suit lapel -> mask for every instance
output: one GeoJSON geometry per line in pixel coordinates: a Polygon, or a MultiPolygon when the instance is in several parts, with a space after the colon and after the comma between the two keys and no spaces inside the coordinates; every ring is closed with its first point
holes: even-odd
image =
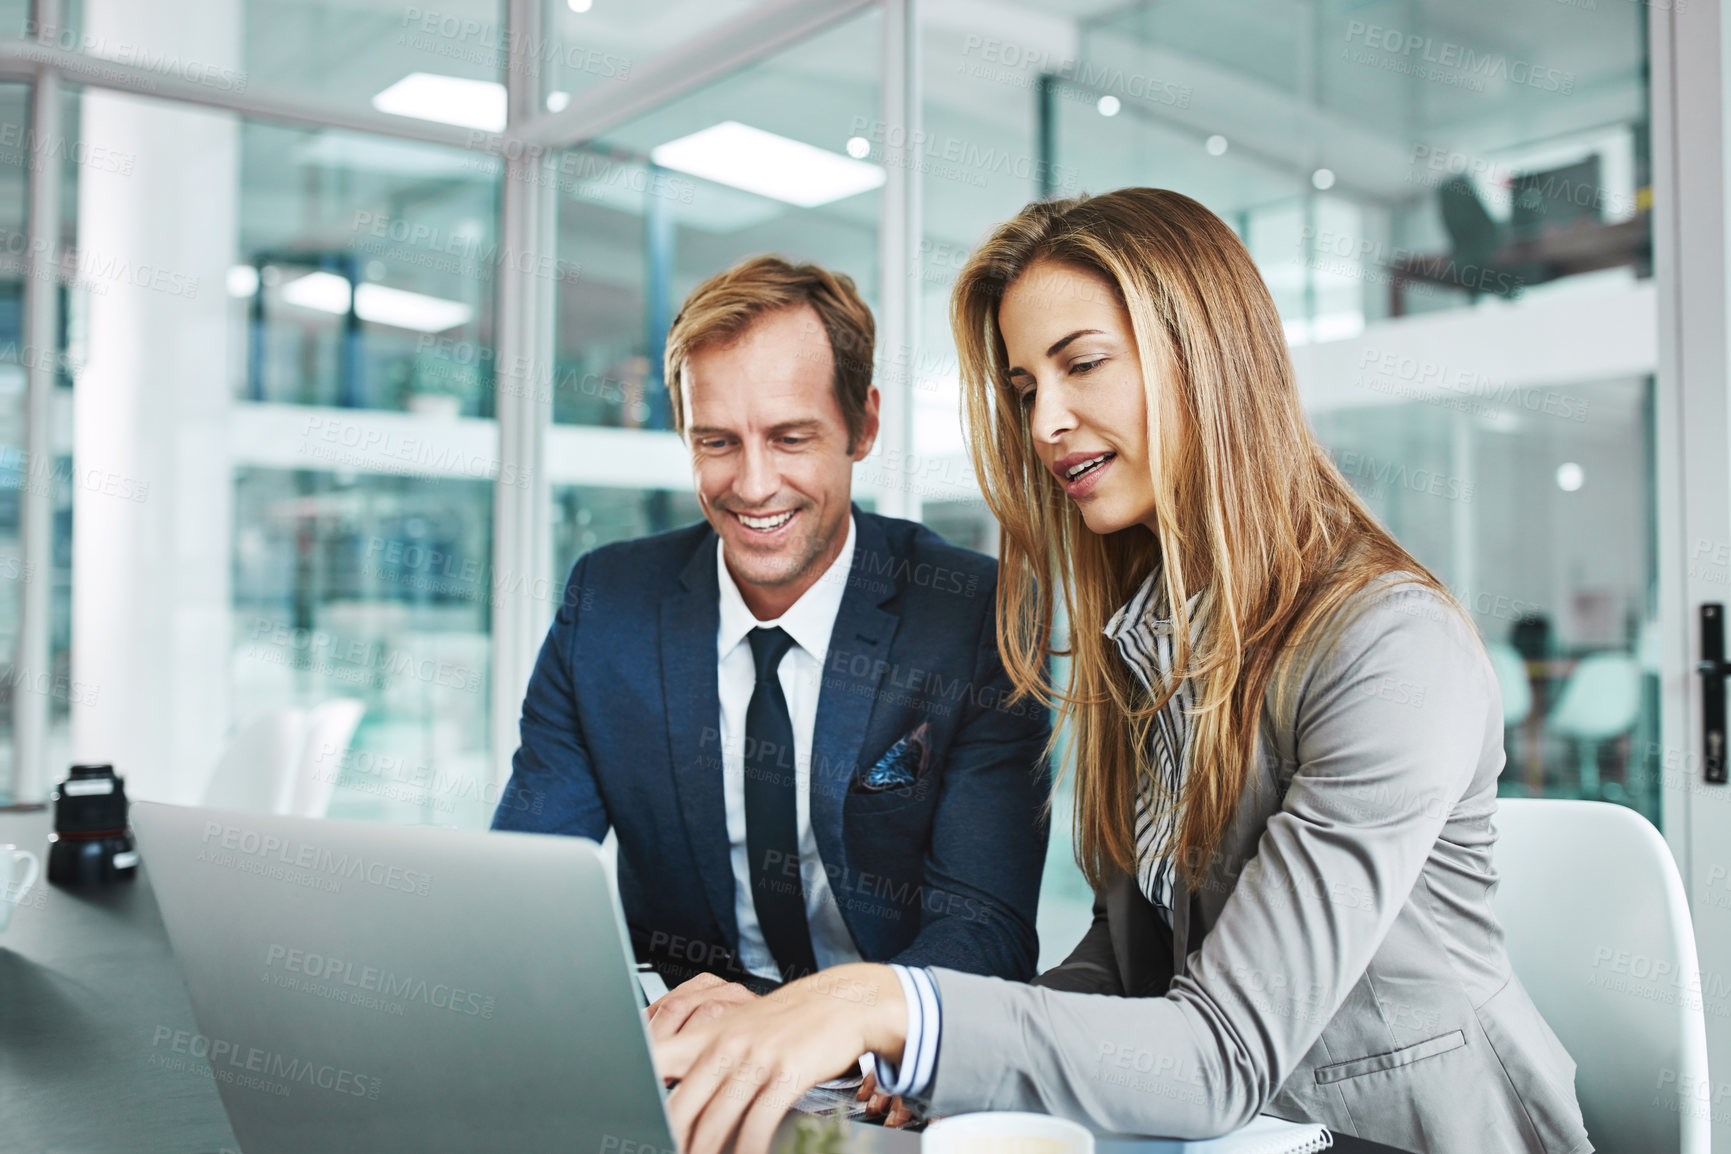
{"type": "Polygon", "coordinates": [[[843,810],[847,790],[855,772],[883,676],[888,669],[890,649],[899,617],[880,608],[899,588],[904,559],[893,554],[878,520],[855,509],[856,543],[846,591],[834,625],[822,675],[814,735],[810,787],[811,819],[820,854],[829,868],[844,867],[843,810]]]}
{"type": "Polygon", "coordinates": [[[715,552],[719,540],[712,534],[706,536],[681,574],[682,590],[662,600],[660,622],[660,659],[672,768],[680,813],[705,894],[730,944],[737,948],[738,932],[734,908],[734,881],[727,827],[721,741],[716,640],[719,623],[719,593],[715,552]]]}

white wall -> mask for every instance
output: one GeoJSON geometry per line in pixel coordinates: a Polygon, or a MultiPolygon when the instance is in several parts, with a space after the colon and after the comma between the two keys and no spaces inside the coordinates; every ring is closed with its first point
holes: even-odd
{"type": "MultiPolygon", "coordinates": [[[[232,485],[226,444],[228,304],[223,286],[236,238],[238,127],[232,117],[90,89],[82,99],[83,144],[137,157],[131,172],[107,172],[90,165],[81,174],[78,201],[79,270],[88,287],[76,290],[86,364],[75,392],[75,466],[82,478],[99,469],[105,485],[75,487],[72,666],[95,695],[72,704],[73,757],[114,762],[136,797],[189,801],[223,747],[228,720],[229,556],[232,485]]],[[[232,0],[85,0],[86,34],[104,46],[174,44],[180,55],[212,67],[236,67],[240,56],[240,6],[232,0]]]]}

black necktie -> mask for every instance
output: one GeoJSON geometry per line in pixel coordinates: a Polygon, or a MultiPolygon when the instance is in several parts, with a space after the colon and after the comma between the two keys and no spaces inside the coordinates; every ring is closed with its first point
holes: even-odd
{"type": "Polygon", "coordinates": [[[748,852],[753,901],[763,936],[786,982],[817,970],[807,921],[799,854],[794,734],[777,667],[794,642],[781,628],[755,628],[749,636],[756,667],[756,681],[746,717],[744,788],[748,852]]]}

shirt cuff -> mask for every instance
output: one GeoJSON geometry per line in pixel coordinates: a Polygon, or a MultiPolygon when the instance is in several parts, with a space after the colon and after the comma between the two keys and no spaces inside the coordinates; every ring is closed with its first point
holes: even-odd
{"type": "Polygon", "coordinates": [[[921,1097],[932,1084],[941,1025],[941,1010],[934,983],[926,969],[893,964],[891,968],[900,981],[907,1007],[907,1026],[902,1060],[899,1068],[874,1052],[871,1057],[880,1092],[894,1096],[921,1097]]]}

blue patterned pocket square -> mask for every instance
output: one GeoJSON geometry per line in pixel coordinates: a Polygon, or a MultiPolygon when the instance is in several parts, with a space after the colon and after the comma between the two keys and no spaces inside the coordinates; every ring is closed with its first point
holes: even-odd
{"type": "Polygon", "coordinates": [[[874,765],[859,776],[856,788],[864,792],[882,792],[912,787],[923,775],[931,757],[929,723],[923,723],[896,741],[874,765]]]}

